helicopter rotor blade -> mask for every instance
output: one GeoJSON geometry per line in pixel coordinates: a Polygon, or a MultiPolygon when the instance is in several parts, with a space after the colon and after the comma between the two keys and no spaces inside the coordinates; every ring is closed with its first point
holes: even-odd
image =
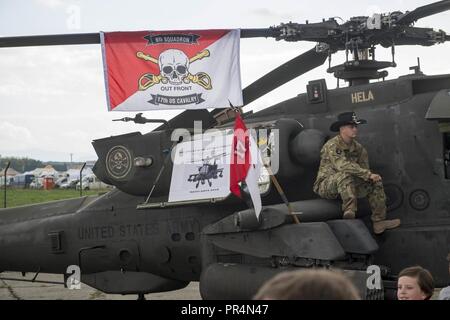
{"type": "Polygon", "coordinates": [[[323,64],[328,56],[328,52],[317,52],[315,47],[308,51],[294,58],[273,70],[243,89],[243,95],[244,105],[246,105],[278,87],[303,74],[323,64]]]}
{"type": "Polygon", "coordinates": [[[28,36],[6,37],[0,37],[0,47],[13,47],[36,46],[61,45],[69,45],[92,44],[100,44],[100,33],[85,33],[81,34],[66,34],[44,35],[28,36]]]}
{"type": "MultiPolygon", "coordinates": [[[[63,45],[100,44],[100,33],[79,33],[77,34],[60,34],[46,35],[24,36],[0,37],[0,47],[13,47],[36,46],[63,45]]],[[[263,28],[259,29],[241,29],[241,38],[270,37],[277,37],[279,33],[279,30],[272,28],[263,28]]]]}
{"type": "Polygon", "coordinates": [[[416,8],[415,10],[408,12],[404,14],[398,19],[396,23],[399,24],[408,25],[422,18],[442,12],[450,9],[450,0],[440,1],[416,8]]]}

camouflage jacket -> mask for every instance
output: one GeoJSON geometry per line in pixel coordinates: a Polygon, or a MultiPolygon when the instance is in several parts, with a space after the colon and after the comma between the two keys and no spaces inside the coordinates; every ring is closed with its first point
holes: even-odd
{"type": "Polygon", "coordinates": [[[326,178],[339,172],[344,172],[362,179],[368,181],[371,173],[369,167],[368,154],[366,150],[361,144],[354,140],[350,145],[347,145],[339,135],[327,141],[321,150],[321,159],[320,166],[316,180],[314,184],[314,189],[316,189],[321,182],[326,178]]]}

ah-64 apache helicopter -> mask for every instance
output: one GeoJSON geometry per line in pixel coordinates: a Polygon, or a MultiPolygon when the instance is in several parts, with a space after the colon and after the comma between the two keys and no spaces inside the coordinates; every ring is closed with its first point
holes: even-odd
{"type": "Polygon", "coordinates": [[[207,158],[203,160],[203,164],[198,168],[198,173],[193,174],[189,175],[188,181],[193,182],[197,182],[196,187],[197,189],[200,183],[205,184],[205,182],[209,182],[208,183],[211,188],[212,184],[211,179],[216,179],[220,177],[223,177],[223,168],[218,168],[218,164],[216,163],[216,159],[214,159],[214,163],[211,164],[210,161],[211,160],[208,156],[207,158]]]}
{"type": "MultiPolygon", "coordinates": [[[[446,32],[412,26],[416,20],[450,9],[450,1],[440,1],[410,11],[354,17],[341,25],[333,18],[316,23],[288,23],[266,29],[241,29],[241,38],[272,37],[277,40],[317,42],[315,47],[270,72],[243,90],[244,106],[283,84],[322,64],[335,52],[345,50],[348,60],[327,70],[350,84],[346,88],[328,89],[324,80],[309,81],[307,92],[256,113],[243,113],[247,127],[279,132],[278,143],[269,143],[266,150],[278,150],[280,162],[276,177],[284,189],[296,217],[301,221],[297,224],[271,183],[266,183],[262,194],[263,208],[259,222],[255,221],[253,210],[242,200],[235,197],[174,203],[167,203],[172,164],[167,155],[172,147],[171,134],[175,128],[191,128],[194,120],[202,122],[202,128],[232,128],[233,120],[226,109],[186,111],[147,134],[132,133],[95,140],[93,145],[99,157],[93,171],[104,182],[115,185],[116,189],[103,195],[0,210],[0,271],[42,272],[64,274],[69,265],[80,265],[82,282],[107,293],[138,294],[173,290],[185,287],[191,281],[200,281],[201,296],[206,299],[249,299],[265,279],[284,270],[320,267],[344,269],[351,275],[365,298],[391,297],[395,291],[396,274],[404,267],[419,264],[431,271],[438,286],[445,285],[448,275],[446,257],[450,248],[450,75],[425,76],[417,67],[415,73],[390,80],[370,83],[371,79],[384,79],[388,73],[380,70],[396,66],[395,61],[375,61],[375,46],[392,47],[406,45],[430,46],[450,40],[446,32]],[[378,236],[372,235],[368,208],[362,204],[355,220],[343,220],[339,202],[317,198],[312,189],[320,158],[320,149],[330,135],[329,126],[337,114],[350,109],[369,121],[358,138],[368,150],[372,169],[382,175],[388,200],[388,217],[402,219],[402,226],[378,236]],[[373,263],[381,267],[382,288],[368,288],[366,268],[373,263]],[[118,154],[122,165],[113,166],[118,154]]],[[[99,33],[0,38],[0,47],[99,43],[99,33]]],[[[138,123],[155,122],[140,116],[133,119],[138,123]]]]}

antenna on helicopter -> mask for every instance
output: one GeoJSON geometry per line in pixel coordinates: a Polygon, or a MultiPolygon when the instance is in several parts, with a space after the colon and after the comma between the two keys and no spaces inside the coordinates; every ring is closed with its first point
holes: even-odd
{"type": "Polygon", "coordinates": [[[163,119],[148,119],[142,116],[143,113],[138,113],[134,118],[126,117],[118,119],[114,119],[111,121],[122,121],[127,122],[132,121],[136,123],[142,124],[149,123],[162,123],[166,124],[169,129],[170,127],[170,125],[168,121],[163,119]]]}
{"type": "Polygon", "coordinates": [[[422,73],[420,63],[420,59],[421,58],[417,57],[417,64],[418,65],[409,67],[409,70],[414,70],[414,74],[417,75],[423,75],[423,71],[422,73]]]}

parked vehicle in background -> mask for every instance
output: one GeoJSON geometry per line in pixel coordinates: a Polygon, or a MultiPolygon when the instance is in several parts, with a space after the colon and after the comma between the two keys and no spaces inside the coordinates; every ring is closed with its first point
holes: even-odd
{"type": "MultiPolygon", "coordinates": [[[[87,175],[82,178],[82,189],[85,190],[95,190],[111,188],[114,187],[103,182],[94,175],[87,175]]],[[[76,189],[79,190],[80,188],[80,183],[79,181],[76,185],[76,189]]]]}
{"type": "Polygon", "coordinates": [[[65,176],[67,177],[61,177],[56,180],[55,184],[55,188],[60,188],[62,184],[67,183],[68,183],[69,179],[69,177],[65,176]]]}
{"type": "Polygon", "coordinates": [[[36,178],[30,183],[29,187],[33,189],[39,189],[43,188],[43,178],[38,177],[36,178]]]}
{"type": "Polygon", "coordinates": [[[80,179],[75,179],[71,180],[68,180],[68,181],[61,184],[60,185],[59,187],[62,189],[75,189],[77,184],[78,184],[79,180],[80,179]]]}

